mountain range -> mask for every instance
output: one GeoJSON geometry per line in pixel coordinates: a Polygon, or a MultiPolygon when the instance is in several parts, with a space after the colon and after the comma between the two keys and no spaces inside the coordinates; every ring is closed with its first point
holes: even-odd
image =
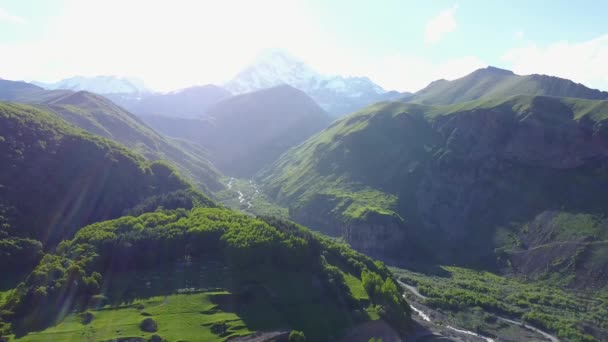
{"type": "Polygon", "coordinates": [[[368,254],[397,262],[432,260],[497,270],[507,267],[511,272],[550,277],[558,273],[574,275],[561,280],[572,286],[602,286],[608,273],[608,259],[598,257],[608,250],[603,214],[608,210],[605,192],[593,190],[607,188],[608,182],[608,102],[578,99],[520,95],[502,99],[486,99],[447,106],[433,106],[395,102],[379,103],[334,123],[327,129],[286,153],[259,174],[259,179],[268,195],[289,209],[292,219],[335,236],[341,236],[354,247],[368,254]],[[579,226],[591,222],[583,231],[579,226]]]}
{"type": "Polygon", "coordinates": [[[409,93],[388,92],[366,77],[355,77],[333,76],[324,75],[317,72],[300,60],[281,50],[267,50],[258,56],[254,62],[242,70],[231,80],[224,84],[225,88],[235,94],[239,94],[267,88],[279,85],[286,84],[303,91],[310,96],[331,115],[335,117],[347,114],[374,102],[408,96],[409,93]]]}
{"type": "MultiPolygon", "coordinates": [[[[462,334],[503,338],[486,329],[508,329],[507,338],[525,340],[534,332],[570,341],[600,341],[608,338],[608,219],[608,94],[565,79],[543,75],[522,75],[490,66],[453,81],[439,80],[412,95],[385,91],[368,79],[322,75],[283,51],[269,50],[222,87],[210,85],[161,94],[127,90],[102,94],[66,89],[51,90],[23,82],[0,80],[0,100],[12,102],[0,103],[0,247],[3,276],[0,291],[0,336],[18,340],[79,339],[85,334],[93,340],[133,339],[148,340],[224,340],[252,334],[271,340],[304,334],[313,341],[330,341],[359,336],[368,342],[378,329],[396,339],[415,330],[398,279],[416,302],[418,323],[428,328],[435,319],[467,328],[462,334]],[[234,195],[237,202],[263,200],[267,210],[250,216],[223,207],[213,201],[234,195]],[[390,268],[360,253],[409,270],[399,280],[390,268]],[[320,232],[316,234],[297,224],[270,216],[274,213],[320,232]],[[523,338],[513,332],[530,326],[523,338]],[[124,326],[111,317],[126,317],[124,326]]],[[[99,86],[98,91],[124,88],[99,86]]]]}
{"type": "MultiPolygon", "coordinates": [[[[0,303],[0,340],[81,340],[86,329],[87,339],[153,341],[188,339],[218,341],[261,333],[272,337],[305,336],[316,341],[331,341],[346,334],[353,327],[382,319],[388,330],[397,335],[411,331],[410,308],[398,289],[392,273],[384,266],[342,244],[318,235],[292,223],[270,218],[256,218],[221,207],[199,192],[168,163],[148,160],[119,143],[87,132],[67,122],[54,111],[42,106],[0,102],[0,249],[2,277],[0,303]],[[197,322],[185,327],[183,321],[197,322]]],[[[97,107],[98,94],[66,91],[65,96],[44,106],[66,106],[72,113],[97,107]]]]}
{"type": "Polygon", "coordinates": [[[34,84],[49,90],[63,89],[77,91],[81,91],[85,90],[99,94],[137,94],[150,92],[143,83],[143,82],[135,78],[131,78],[112,76],[95,76],[91,77],[81,76],[76,76],[67,78],[54,83],[32,82],[34,84]]]}
{"type": "Polygon", "coordinates": [[[167,160],[173,162],[183,174],[200,188],[208,193],[223,188],[219,173],[207,159],[207,153],[199,146],[193,145],[170,139],[158,133],[145,124],[142,120],[102,96],[85,91],[57,90],[46,90],[30,83],[0,80],[0,100],[26,103],[36,105],[53,112],[72,124],[94,134],[109,138],[130,148],[140,153],[150,160],[167,160]]]}
{"type": "Polygon", "coordinates": [[[143,118],[150,126],[167,135],[195,142],[209,150],[209,158],[223,173],[230,176],[248,178],[252,176],[260,169],[277,158],[284,152],[326,127],[330,121],[328,114],[302,91],[286,85],[282,85],[228,98],[208,108],[204,119],[183,119],[160,116],[144,116],[143,118]]]}
{"type": "Polygon", "coordinates": [[[551,76],[534,74],[530,75],[518,75],[510,71],[490,66],[486,68],[477,70],[466,76],[452,81],[438,80],[433,82],[425,88],[417,92],[412,97],[403,97],[404,101],[435,105],[444,105],[475,100],[482,98],[495,97],[506,97],[516,95],[539,95],[578,98],[596,100],[608,100],[608,92],[591,89],[581,84],[565,79],[551,76]]]}

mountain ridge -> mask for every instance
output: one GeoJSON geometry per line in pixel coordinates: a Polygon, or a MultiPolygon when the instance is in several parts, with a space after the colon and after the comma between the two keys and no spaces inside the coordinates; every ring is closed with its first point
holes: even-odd
{"type": "Polygon", "coordinates": [[[149,92],[149,89],[144,85],[142,81],[133,78],[113,76],[74,76],[69,78],[63,79],[53,83],[33,82],[32,83],[43,88],[50,90],[64,89],[67,90],[79,91],[84,90],[100,94],[116,94],[120,93],[125,94],[136,94],[149,92]]]}
{"type": "Polygon", "coordinates": [[[297,58],[282,50],[270,50],[260,54],[252,64],[244,68],[232,79],[224,84],[227,89],[236,94],[254,91],[283,84],[287,84],[303,91],[309,95],[331,115],[337,117],[351,112],[377,101],[389,99],[399,95],[388,92],[373,82],[367,77],[345,77],[337,75],[322,75],[297,58]]]}
{"type": "Polygon", "coordinates": [[[558,77],[538,74],[524,75],[518,75],[509,70],[490,66],[485,68],[478,69],[461,78],[450,81],[444,80],[433,81],[426,87],[407,98],[403,98],[404,101],[433,105],[445,105],[476,100],[486,97],[507,97],[517,95],[541,95],[580,98],[594,100],[608,100],[608,92],[589,88],[582,84],[558,77]]]}
{"type": "MultiPolygon", "coordinates": [[[[371,255],[392,261],[425,259],[499,270],[508,259],[513,271],[542,276],[546,263],[556,262],[550,257],[532,267],[529,263],[531,254],[519,253],[540,245],[525,242],[557,225],[556,221],[540,221],[538,230],[526,232],[525,228],[540,217],[558,217],[576,221],[576,217],[593,217],[605,211],[603,195],[591,190],[608,185],[608,101],[521,95],[505,99],[485,99],[445,106],[431,106],[414,103],[392,102],[378,103],[333,123],[330,127],[282,155],[276,162],[259,173],[258,180],[269,197],[288,207],[292,219],[335,236],[341,236],[354,247],[371,255]],[[558,216],[541,216],[550,211],[558,211],[558,216]],[[511,236],[522,245],[513,244],[505,236],[511,236]]],[[[570,285],[596,284],[608,268],[608,261],[591,266],[590,259],[584,259],[577,270],[560,269],[551,272],[577,273],[569,281],[570,285]]],[[[562,226],[564,238],[602,240],[600,225],[586,233],[577,233],[575,226],[562,226]]],[[[563,251],[562,257],[571,259],[573,250],[563,251]]],[[[578,248],[590,249],[599,247],[583,243],[578,248]]],[[[564,241],[556,234],[553,241],[564,241]]]]}

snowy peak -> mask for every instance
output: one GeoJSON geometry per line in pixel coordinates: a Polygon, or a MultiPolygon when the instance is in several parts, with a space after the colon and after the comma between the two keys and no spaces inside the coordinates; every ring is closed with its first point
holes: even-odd
{"type": "Polygon", "coordinates": [[[243,93],[272,87],[283,84],[287,84],[301,89],[311,87],[313,83],[322,78],[322,76],[298,59],[286,52],[281,50],[267,50],[260,54],[251,65],[247,67],[237,74],[234,79],[228,82],[225,86],[228,90],[234,93],[243,93]]]}
{"type": "Polygon", "coordinates": [[[343,115],[374,102],[385,99],[386,91],[366,77],[347,77],[336,75],[324,75],[319,73],[299,59],[282,50],[273,49],[265,51],[258,56],[251,65],[242,70],[230,81],[224,85],[227,89],[236,94],[244,93],[286,84],[301,90],[310,96],[332,115],[337,116],[343,115]]]}
{"type": "Polygon", "coordinates": [[[66,89],[76,91],[80,91],[84,90],[99,94],[131,94],[144,93],[149,91],[145,86],[142,81],[136,79],[111,76],[97,76],[91,77],[79,76],[76,76],[53,83],[48,83],[32,82],[35,84],[48,89],[66,89]]]}

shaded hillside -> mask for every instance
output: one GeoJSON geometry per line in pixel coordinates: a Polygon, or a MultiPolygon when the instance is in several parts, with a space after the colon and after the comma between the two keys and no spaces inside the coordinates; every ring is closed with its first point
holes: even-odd
{"type": "Polygon", "coordinates": [[[108,97],[124,107],[128,110],[138,115],[159,115],[172,117],[193,118],[198,118],[204,116],[207,109],[220,101],[233,96],[230,92],[220,87],[213,85],[206,85],[192,87],[173,92],[162,94],[150,94],[143,96],[137,101],[130,101],[123,96],[117,95],[108,97]]]}
{"type": "Polygon", "coordinates": [[[92,135],[68,124],[52,113],[31,106],[2,103],[0,109],[0,170],[0,243],[3,260],[3,268],[29,261],[20,258],[31,247],[51,247],[63,239],[72,237],[77,228],[89,223],[121,216],[129,212],[137,213],[154,210],[159,206],[192,206],[194,202],[212,203],[195,190],[170,166],[161,162],[149,162],[121,145],[104,138],[92,135]]]}
{"type": "Polygon", "coordinates": [[[292,218],[313,228],[342,237],[360,250],[396,261],[453,262],[495,269],[509,265],[512,271],[538,275],[570,275],[559,279],[574,286],[604,286],[608,268],[607,250],[600,242],[606,239],[601,219],[608,210],[608,194],[598,190],[608,187],[608,102],[544,97],[518,96],[507,99],[478,101],[446,106],[430,106],[400,103],[377,104],[332,124],[329,128],[284,154],[271,166],[262,171],[259,177],[268,195],[289,208],[292,218]],[[583,224],[584,220],[599,223],[583,224]]]}
{"type": "Polygon", "coordinates": [[[34,104],[50,110],[63,118],[67,121],[91,133],[112,139],[144,155],[149,160],[166,160],[172,162],[179,168],[180,172],[204,191],[208,193],[219,190],[223,187],[219,180],[220,174],[206,158],[205,154],[194,153],[190,150],[184,149],[152,129],[135,116],[121,108],[102,96],[83,91],[77,92],[66,90],[60,90],[48,91],[33,85],[21,82],[5,81],[0,85],[4,85],[0,90],[0,99],[4,100],[34,104]]]}
{"type": "Polygon", "coordinates": [[[260,219],[219,208],[196,208],[190,211],[182,209],[162,211],[97,223],[80,229],[72,241],[65,241],[57,252],[46,255],[24,283],[10,293],[1,306],[2,318],[11,325],[0,324],[0,334],[15,333],[18,341],[32,341],[50,339],[68,340],[79,339],[84,335],[93,340],[135,339],[134,336],[155,340],[186,340],[224,341],[229,337],[247,335],[257,331],[300,330],[312,341],[336,341],[352,327],[368,321],[382,319],[402,335],[411,329],[410,309],[387,268],[339,243],[315,235],[303,228],[290,223],[269,219],[260,219]]]}
{"type": "Polygon", "coordinates": [[[330,121],[327,115],[315,102],[302,92],[289,86],[277,87],[237,96],[222,101],[209,109],[205,120],[187,119],[171,119],[160,117],[143,118],[154,128],[167,135],[189,140],[200,144],[208,150],[210,159],[225,174],[238,177],[250,177],[265,165],[273,161],[282,153],[324,128],[330,121]]]}
{"type": "Polygon", "coordinates": [[[492,67],[477,70],[466,76],[452,81],[442,80],[434,81],[425,88],[417,92],[413,96],[405,98],[406,101],[432,105],[444,105],[475,100],[482,98],[497,98],[518,95],[540,95],[578,98],[596,100],[608,100],[608,92],[591,89],[581,84],[576,83],[569,80],[551,76],[532,74],[534,75],[517,75],[510,71],[492,67]]]}

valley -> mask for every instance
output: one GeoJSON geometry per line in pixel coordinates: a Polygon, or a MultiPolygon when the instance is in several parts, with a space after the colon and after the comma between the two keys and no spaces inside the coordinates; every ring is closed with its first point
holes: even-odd
{"type": "Polygon", "coordinates": [[[0,222],[0,342],[84,341],[121,342],[608,342],[608,90],[608,32],[596,14],[608,11],[607,5],[597,3],[574,6],[565,2],[457,4],[389,2],[378,4],[305,1],[218,2],[90,1],[84,6],[75,1],[52,0],[35,6],[27,1],[0,3],[0,222]]]}

